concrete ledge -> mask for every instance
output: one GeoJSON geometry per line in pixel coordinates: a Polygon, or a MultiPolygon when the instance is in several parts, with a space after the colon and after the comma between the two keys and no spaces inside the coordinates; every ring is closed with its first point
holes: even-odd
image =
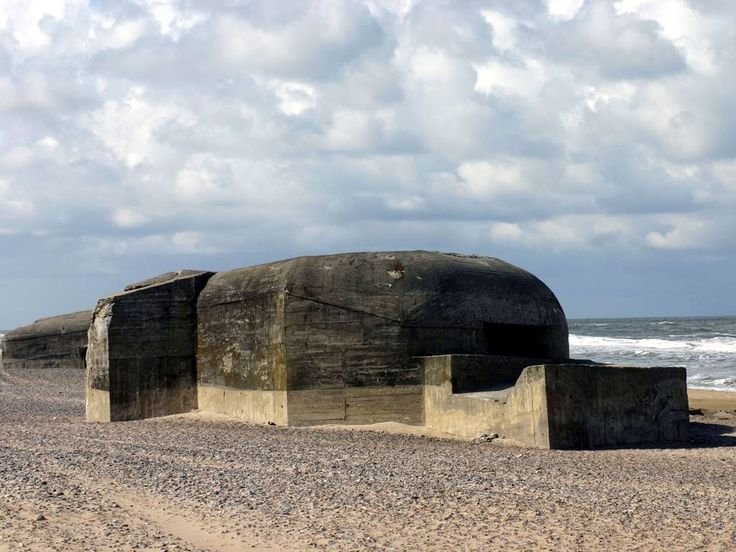
{"type": "Polygon", "coordinates": [[[556,448],[551,445],[550,432],[548,420],[548,396],[546,392],[546,364],[526,367],[510,392],[505,404],[502,418],[497,433],[508,436],[515,440],[539,448],[556,448]]]}
{"type": "Polygon", "coordinates": [[[452,394],[449,385],[442,386],[424,386],[424,413],[425,425],[432,429],[464,437],[475,437],[481,434],[500,431],[499,421],[503,418],[504,402],[476,397],[467,397],[462,394],[452,394]]]}
{"type": "MultiPolygon", "coordinates": [[[[485,432],[503,434],[523,443],[548,449],[549,443],[546,419],[546,401],[543,371],[538,367],[524,368],[515,385],[508,386],[504,393],[493,391],[466,393],[453,393],[453,382],[465,379],[459,372],[470,365],[462,360],[457,363],[454,354],[434,357],[421,357],[425,371],[424,402],[424,415],[425,425],[433,429],[465,437],[474,437],[485,432]]],[[[486,369],[492,369],[492,359],[486,359],[486,369]]],[[[470,364],[472,371],[477,368],[470,364]]]]}
{"type": "Polygon", "coordinates": [[[414,361],[419,363],[423,372],[424,381],[425,385],[440,385],[450,381],[453,393],[466,393],[490,389],[498,386],[513,385],[527,366],[552,363],[551,359],[532,357],[521,357],[497,355],[457,354],[439,355],[414,357],[414,361]],[[437,366],[429,370],[423,369],[429,366],[437,366]]]}

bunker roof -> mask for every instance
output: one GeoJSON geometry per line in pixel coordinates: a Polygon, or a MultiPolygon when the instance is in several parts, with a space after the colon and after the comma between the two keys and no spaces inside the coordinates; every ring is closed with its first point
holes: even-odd
{"type": "Polygon", "coordinates": [[[205,308],[269,294],[280,293],[404,322],[427,320],[442,310],[444,318],[467,319],[469,307],[479,310],[495,310],[499,322],[550,325],[566,325],[564,313],[552,291],[536,277],[524,270],[497,258],[425,251],[363,252],[301,257],[223,272],[214,275],[200,296],[199,307],[205,308]],[[464,298],[455,304],[453,298],[464,298]],[[457,316],[453,316],[453,308],[458,310],[457,316]]]}
{"type": "Polygon", "coordinates": [[[69,333],[86,332],[90,324],[92,313],[91,309],[77,312],[39,319],[28,325],[20,327],[10,331],[5,335],[5,339],[9,341],[13,340],[69,333]]]}

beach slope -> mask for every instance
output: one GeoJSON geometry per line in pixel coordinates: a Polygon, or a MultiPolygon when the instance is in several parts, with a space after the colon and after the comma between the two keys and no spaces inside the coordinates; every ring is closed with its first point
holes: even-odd
{"type": "Polygon", "coordinates": [[[331,430],[250,425],[222,418],[203,419],[188,415],[113,424],[85,423],[83,373],[77,370],[0,371],[0,552],[38,550],[419,550],[732,550],[736,543],[736,431],[730,398],[692,391],[693,408],[714,407],[692,416],[692,442],[685,446],[591,451],[556,451],[519,448],[497,440],[489,443],[373,431],[331,430]]]}

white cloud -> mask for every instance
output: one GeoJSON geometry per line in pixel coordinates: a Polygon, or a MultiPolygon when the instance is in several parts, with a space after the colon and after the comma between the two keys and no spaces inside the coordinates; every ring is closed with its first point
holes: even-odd
{"type": "Polygon", "coordinates": [[[36,145],[44,150],[49,151],[53,151],[57,149],[59,145],[58,140],[51,136],[45,136],[36,141],[36,145]]]}
{"type": "Polygon", "coordinates": [[[491,199],[501,195],[522,193],[530,189],[530,184],[526,179],[518,165],[514,163],[502,162],[493,163],[484,161],[464,163],[458,167],[458,174],[462,179],[461,184],[463,191],[471,195],[491,199]]]}
{"type": "Polygon", "coordinates": [[[274,80],[272,85],[280,101],[279,106],[282,111],[287,115],[293,116],[301,114],[305,110],[316,107],[316,96],[314,87],[309,85],[297,82],[282,81],[274,80]]]}
{"type": "Polygon", "coordinates": [[[711,224],[701,220],[693,220],[681,219],[669,225],[669,229],[664,231],[655,231],[649,232],[646,236],[646,243],[653,248],[662,249],[709,249],[714,248],[719,244],[714,239],[714,229],[711,224]]]}
{"type": "Polygon", "coordinates": [[[175,118],[177,113],[174,106],[151,103],[146,97],[144,87],[135,87],[124,99],[106,101],[103,106],[90,114],[91,123],[90,128],[114,154],[120,160],[129,167],[133,167],[152,157],[160,147],[154,135],[161,125],[175,118]]]}
{"type": "Polygon", "coordinates": [[[387,198],[385,201],[386,206],[391,210],[408,212],[416,211],[424,207],[426,203],[424,199],[420,196],[412,195],[413,196],[393,197],[387,198]]]}
{"type": "Polygon", "coordinates": [[[56,103],[49,89],[47,78],[38,71],[31,70],[15,78],[8,77],[0,78],[0,109],[7,110],[42,109],[50,109],[56,107],[56,103]]]}
{"type": "Polygon", "coordinates": [[[216,250],[206,244],[204,237],[200,232],[188,231],[186,232],[180,232],[176,233],[171,236],[171,242],[178,251],[189,253],[195,253],[210,254],[216,252],[216,250]]]}
{"type": "Polygon", "coordinates": [[[547,0],[547,9],[550,17],[555,18],[553,19],[567,20],[574,18],[577,14],[582,6],[585,0],[547,0]]]}
{"type": "Polygon", "coordinates": [[[125,228],[133,228],[146,223],[148,219],[140,212],[129,208],[123,208],[121,209],[117,209],[113,214],[113,220],[118,227],[125,228]]]}
{"type": "Polygon", "coordinates": [[[120,21],[97,13],[92,16],[93,20],[100,28],[92,27],[90,30],[90,38],[99,40],[99,44],[104,44],[104,47],[116,49],[129,47],[144,34],[147,25],[146,21],[142,19],[132,20],[124,20],[120,21]]]}
{"type": "Polygon", "coordinates": [[[521,241],[523,237],[523,232],[520,226],[515,223],[500,222],[496,223],[492,223],[490,227],[490,234],[492,241],[504,243],[517,243],[521,241]]]}
{"type": "Polygon", "coordinates": [[[568,250],[585,251],[604,248],[620,251],[624,249],[639,247],[644,223],[639,217],[601,215],[564,215],[540,221],[531,220],[520,223],[497,222],[491,224],[489,230],[490,238],[493,243],[527,247],[536,251],[555,250],[568,250]]]}
{"type": "Polygon", "coordinates": [[[207,19],[207,14],[196,11],[196,3],[194,8],[176,0],[143,0],[143,4],[147,6],[148,9],[158,24],[161,33],[176,40],[184,33],[188,31],[197,24],[201,23],[207,19]]]}
{"type": "Polygon", "coordinates": [[[264,3],[256,10],[266,13],[261,26],[245,12],[241,17],[232,12],[228,14],[219,13],[213,16],[213,28],[215,35],[215,49],[217,56],[233,67],[246,67],[259,74],[267,74],[293,78],[301,76],[328,78],[362,53],[363,48],[370,47],[381,41],[381,30],[367,8],[358,2],[311,2],[281,8],[274,5],[273,10],[275,17],[267,17],[271,8],[264,3]]]}
{"type": "Polygon", "coordinates": [[[548,41],[549,51],[561,61],[594,71],[608,79],[639,79],[657,75],[661,76],[675,74],[686,69],[680,52],[673,43],[660,33],[658,24],[654,21],[639,18],[634,14],[616,11],[611,3],[601,0],[591,0],[585,4],[575,18],[568,21],[562,21],[553,27],[552,34],[556,39],[548,41]]]}
{"type": "Polygon", "coordinates": [[[0,29],[10,34],[16,42],[18,48],[24,52],[32,52],[49,46],[52,39],[45,27],[53,21],[62,20],[66,12],[80,8],[82,4],[81,0],[4,0],[0,7],[0,29]]]}
{"type": "Polygon", "coordinates": [[[659,26],[660,34],[674,44],[682,51],[690,66],[703,73],[712,73],[715,69],[715,52],[711,37],[720,34],[715,32],[718,23],[707,19],[684,0],[619,0],[615,5],[616,11],[620,13],[631,13],[643,18],[656,21],[659,26]]]}
{"type": "Polygon", "coordinates": [[[22,146],[16,146],[0,154],[0,169],[10,169],[10,170],[22,168],[30,164],[33,160],[33,152],[30,148],[22,146]]]}
{"type": "Polygon", "coordinates": [[[501,50],[511,50],[516,44],[516,29],[517,21],[502,12],[491,10],[481,11],[482,15],[491,27],[492,31],[492,38],[494,46],[501,50]]]}
{"type": "Polygon", "coordinates": [[[18,219],[30,216],[34,213],[36,209],[33,202],[14,189],[9,182],[0,179],[0,214],[5,220],[10,219],[18,219]]]}

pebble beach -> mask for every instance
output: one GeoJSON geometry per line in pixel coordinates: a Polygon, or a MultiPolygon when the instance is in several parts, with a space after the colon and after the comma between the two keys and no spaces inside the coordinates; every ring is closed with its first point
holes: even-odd
{"type": "Polygon", "coordinates": [[[114,424],[91,424],[84,421],[84,373],[78,370],[0,371],[0,552],[18,551],[79,550],[226,551],[247,550],[734,550],[736,541],[736,394],[691,396],[692,438],[688,446],[587,451],[547,451],[516,447],[502,440],[476,442],[433,435],[342,429],[262,426],[194,414],[114,424]]]}

